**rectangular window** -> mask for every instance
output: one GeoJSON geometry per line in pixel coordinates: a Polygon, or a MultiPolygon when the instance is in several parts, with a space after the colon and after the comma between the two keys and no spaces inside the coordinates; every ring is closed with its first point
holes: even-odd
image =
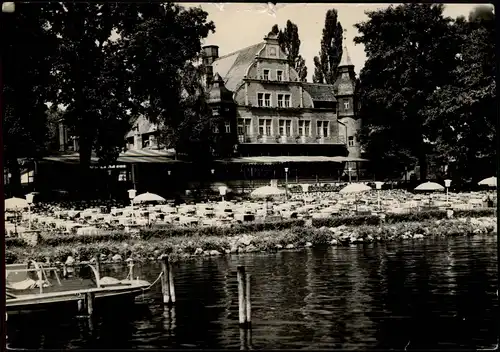
{"type": "Polygon", "coordinates": [[[264,69],[263,72],[262,79],[265,80],[270,80],[270,70],[266,69],[264,69]]]}
{"type": "Polygon", "coordinates": [[[281,136],[285,136],[290,137],[292,134],[291,120],[279,120],[279,135],[281,136]]]}
{"type": "Polygon", "coordinates": [[[265,136],[271,136],[272,134],[272,120],[270,119],[259,119],[259,134],[265,136]]]}
{"type": "Polygon", "coordinates": [[[344,110],[349,110],[349,101],[344,101],[344,110]]]}
{"type": "Polygon", "coordinates": [[[277,70],[277,81],[283,81],[283,71],[279,70],[277,70]]]}
{"type": "Polygon", "coordinates": [[[266,107],[270,107],[271,105],[271,94],[269,93],[265,93],[264,96],[264,104],[266,107]]]}
{"type": "Polygon", "coordinates": [[[299,121],[299,135],[302,136],[310,136],[310,126],[311,122],[306,120],[301,120],[303,121],[299,121]]]}
{"type": "Polygon", "coordinates": [[[290,107],[291,96],[288,94],[278,94],[277,97],[278,103],[278,107],[290,107]]]}
{"type": "Polygon", "coordinates": [[[238,121],[238,135],[251,135],[251,119],[249,118],[239,118],[238,121]]]}
{"type": "Polygon", "coordinates": [[[231,127],[229,122],[225,122],[225,133],[230,133],[231,131],[231,127]]]}
{"type": "Polygon", "coordinates": [[[219,126],[216,124],[215,123],[212,127],[213,134],[214,133],[216,134],[219,133],[219,126]]]}
{"type": "Polygon", "coordinates": [[[321,137],[328,137],[329,135],[329,121],[317,121],[317,135],[321,137]]]}
{"type": "Polygon", "coordinates": [[[350,146],[350,147],[354,146],[354,136],[349,136],[348,139],[348,146],[350,146]]]}
{"type": "Polygon", "coordinates": [[[258,102],[258,106],[261,107],[270,107],[271,105],[271,94],[269,93],[259,93],[257,94],[258,102]]]}
{"type": "Polygon", "coordinates": [[[289,95],[285,95],[285,107],[287,107],[287,108],[291,106],[291,96],[289,95]]]}

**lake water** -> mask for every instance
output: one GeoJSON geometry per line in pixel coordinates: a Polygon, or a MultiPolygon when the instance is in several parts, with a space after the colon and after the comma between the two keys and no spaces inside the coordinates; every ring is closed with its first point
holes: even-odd
{"type": "MultiPolygon", "coordinates": [[[[110,307],[96,315],[92,330],[87,319],[56,313],[36,313],[9,317],[7,329],[9,348],[98,349],[158,348],[217,349],[283,349],[423,349],[492,348],[497,342],[499,323],[497,288],[497,240],[492,236],[449,239],[428,239],[420,241],[327,248],[225,257],[200,258],[175,264],[177,303],[174,308],[165,308],[161,301],[160,284],[142,298],[143,302],[132,306],[110,307]],[[236,265],[244,265],[252,277],[252,335],[244,337],[238,325],[238,307],[236,273],[236,265]]],[[[141,277],[153,282],[161,271],[158,263],[135,268],[141,277]]],[[[126,267],[105,267],[106,275],[122,278],[126,276],[126,267]]]]}

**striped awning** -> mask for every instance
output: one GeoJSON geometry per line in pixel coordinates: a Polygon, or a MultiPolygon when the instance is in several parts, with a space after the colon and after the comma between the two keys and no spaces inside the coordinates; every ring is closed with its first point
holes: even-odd
{"type": "Polygon", "coordinates": [[[181,161],[174,159],[175,153],[171,151],[159,150],[152,150],[143,149],[139,150],[129,150],[119,155],[117,162],[122,163],[176,163],[181,161]]]}
{"type": "Polygon", "coordinates": [[[347,162],[368,161],[369,160],[358,158],[353,158],[338,156],[331,157],[325,156],[256,156],[254,157],[243,157],[220,160],[218,162],[229,163],[235,163],[258,164],[269,164],[292,163],[322,162],[334,162],[338,163],[347,162]]]}
{"type": "MultiPolygon", "coordinates": [[[[57,162],[69,164],[79,164],[80,162],[80,157],[78,152],[74,152],[74,153],[49,156],[43,158],[44,161],[57,162]]],[[[91,156],[91,164],[96,164],[98,163],[98,159],[95,155],[91,156]]]]}

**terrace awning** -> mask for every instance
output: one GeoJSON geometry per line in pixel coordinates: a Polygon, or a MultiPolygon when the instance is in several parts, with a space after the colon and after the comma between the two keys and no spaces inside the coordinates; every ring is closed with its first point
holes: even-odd
{"type": "Polygon", "coordinates": [[[129,150],[119,155],[117,162],[122,163],[176,163],[181,161],[174,159],[174,153],[170,151],[160,150],[152,150],[143,149],[139,150],[129,150]]]}
{"type": "Polygon", "coordinates": [[[243,157],[227,159],[219,160],[217,161],[224,163],[234,163],[257,164],[271,164],[294,163],[302,163],[333,162],[340,163],[344,162],[369,161],[366,159],[357,158],[353,158],[338,156],[331,157],[325,156],[255,156],[253,157],[243,157]]]}
{"type": "MultiPolygon", "coordinates": [[[[75,153],[64,154],[54,155],[45,157],[41,160],[53,162],[58,162],[68,164],[79,164],[80,162],[80,157],[78,152],[73,152],[75,153]]],[[[98,162],[98,158],[92,154],[91,159],[91,164],[97,164],[98,162]]]]}

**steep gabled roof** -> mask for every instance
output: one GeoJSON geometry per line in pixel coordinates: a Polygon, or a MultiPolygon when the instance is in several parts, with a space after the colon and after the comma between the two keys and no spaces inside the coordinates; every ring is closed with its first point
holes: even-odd
{"type": "Polygon", "coordinates": [[[135,122],[134,122],[132,130],[127,133],[126,138],[129,138],[134,136],[137,131],[137,127],[138,129],[138,133],[142,135],[143,134],[154,132],[157,130],[157,126],[153,124],[147,119],[143,116],[139,116],[135,122]]]}
{"type": "Polygon", "coordinates": [[[333,89],[332,85],[323,84],[307,83],[302,83],[304,89],[310,94],[313,101],[331,102],[335,102],[337,101],[334,95],[333,89]]]}
{"type": "Polygon", "coordinates": [[[234,92],[245,76],[248,68],[253,61],[260,50],[264,47],[265,43],[261,41],[261,43],[256,44],[240,50],[221,57],[214,61],[212,65],[213,67],[213,72],[217,72],[224,79],[225,87],[231,91],[234,92]]]}

